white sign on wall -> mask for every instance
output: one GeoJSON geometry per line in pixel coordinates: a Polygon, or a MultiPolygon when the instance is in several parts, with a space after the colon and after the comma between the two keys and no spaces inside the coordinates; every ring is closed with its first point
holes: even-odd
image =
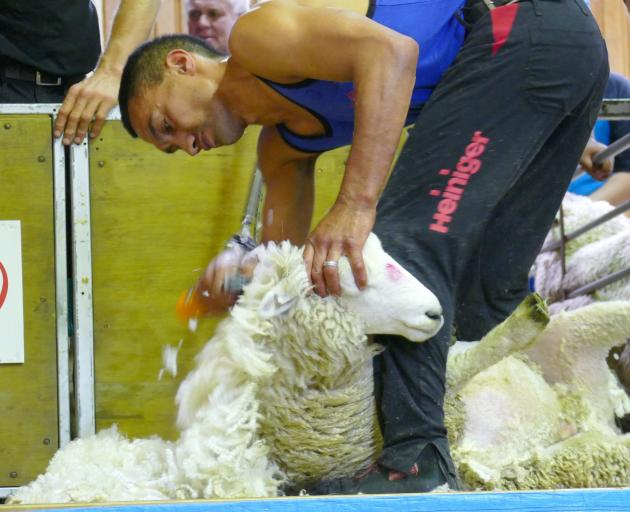
{"type": "Polygon", "coordinates": [[[23,308],[22,267],[21,234],[20,221],[0,221],[0,363],[24,363],[24,331],[23,308]]]}

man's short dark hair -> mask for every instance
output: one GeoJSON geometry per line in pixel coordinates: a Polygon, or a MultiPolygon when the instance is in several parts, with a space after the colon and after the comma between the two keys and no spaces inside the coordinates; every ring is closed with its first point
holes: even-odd
{"type": "Polygon", "coordinates": [[[215,59],[225,57],[218,53],[207,43],[203,40],[195,37],[183,34],[174,34],[162,36],[141,45],[131,53],[123,70],[118,98],[123,125],[132,137],[137,138],[137,134],[131,125],[129,114],[129,101],[144,92],[146,88],[161,83],[163,79],[165,70],[164,62],[168,53],[175,49],[181,49],[207,57],[215,59]]]}

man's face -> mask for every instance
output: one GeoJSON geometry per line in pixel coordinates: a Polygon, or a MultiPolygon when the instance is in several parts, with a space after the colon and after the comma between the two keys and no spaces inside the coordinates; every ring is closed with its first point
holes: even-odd
{"type": "Polygon", "coordinates": [[[190,34],[203,39],[220,53],[225,54],[229,54],[228,45],[228,41],[229,35],[234,24],[241,12],[236,12],[233,3],[229,0],[190,0],[188,6],[188,29],[190,34]]]}
{"type": "Polygon", "coordinates": [[[196,77],[167,73],[161,84],[150,87],[137,97],[132,98],[129,102],[129,113],[132,126],[140,138],[168,154],[180,149],[193,156],[202,151],[225,145],[234,144],[242,135],[246,125],[225,107],[214,95],[214,88],[196,77]]]}

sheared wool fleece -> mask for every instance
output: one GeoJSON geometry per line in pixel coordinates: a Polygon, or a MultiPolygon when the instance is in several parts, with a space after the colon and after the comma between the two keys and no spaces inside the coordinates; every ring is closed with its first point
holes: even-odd
{"type": "Polygon", "coordinates": [[[129,440],[112,427],[92,436],[75,440],[56,453],[44,474],[28,485],[20,488],[8,500],[9,504],[89,502],[182,499],[206,497],[267,496],[276,491],[279,481],[273,466],[269,461],[267,446],[255,436],[258,413],[254,393],[254,384],[220,397],[215,395],[198,412],[198,420],[181,434],[177,442],[169,442],[156,438],[129,440]]]}

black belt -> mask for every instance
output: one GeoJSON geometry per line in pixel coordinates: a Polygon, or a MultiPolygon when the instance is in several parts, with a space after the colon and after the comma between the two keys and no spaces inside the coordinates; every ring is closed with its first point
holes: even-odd
{"type": "Polygon", "coordinates": [[[49,87],[68,86],[80,81],[86,75],[62,76],[55,75],[41,71],[29,66],[14,61],[0,60],[0,76],[11,79],[32,82],[39,86],[49,87]]]}

